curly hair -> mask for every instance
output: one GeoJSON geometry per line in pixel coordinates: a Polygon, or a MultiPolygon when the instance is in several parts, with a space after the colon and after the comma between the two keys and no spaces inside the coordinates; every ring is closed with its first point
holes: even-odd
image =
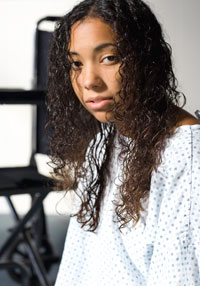
{"type": "Polygon", "coordinates": [[[167,139],[173,136],[177,120],[176,114],[181,94],[177,89],[177,81],[173,72],[171,57],[171,49],[164,39],[161,27],[151,10],[145,3],[139,0],[84,0],[58,21],[54,34],[49,57],[48,103],[49,119],[48,125],[52,132],[50,147],[52,162],[56,165],[54,172],[58,179],[57,187],[75,191],[81,200],[80,208],[75,215],[82,226],[93,232],[98,226],[103,198],[107,181],[109,177],[109,170],[108,166],[112,156],[114,138],[118,131],[121,148],[120,156],[122,163],[121,185],[118,187],[120,198],[114,202],[117,219],[121,227],[125,227],[129,222],[136,224],[140,217],[140,213],[143,209],[142,202],[149,194],[152,171],[156,171],[161,161],[162,152],[166,145],[167,139]],[[81,105],[73,90],[70,78],[70,64],[67,54],[70,41],[71,26],[78,21],[82,21],[88,17],[99,18],[110,26],[117,37],[116,45],[121,64],[119,72],[121,76],[120,101],[114,103],[113,111],[116,121],[120,122],[119,126],[112,123],[100,123],[81,105]]]}

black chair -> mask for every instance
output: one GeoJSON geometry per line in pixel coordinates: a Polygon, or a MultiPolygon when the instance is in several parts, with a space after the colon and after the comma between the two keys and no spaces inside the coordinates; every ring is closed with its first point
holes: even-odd
{"type": "Polygon", "coordinates": [[[38,173],[34,158],[35,153],[47,153],[48,138],[45,133],[46,112],[45,101],[45,92],[41,91],[0,91],[0,104],[27,104],[34,105],[37,110],[36,123],[36,140],[33,148],[29,166],[23,167],[0,168],[0,196],[6,197],[15,221],[15,226],[11,231],[6,240],[0,248],[0,269],[7,268],[12,278],[26,286],[35,285],[48,286],[53,285],[49,282],[47,273],[52,264],[60,260],[55,255],[51,244],[49,241],[45,222],[45,218],[42,206],[43,201],[49,193],[53,190],[52,185],[52,180],[38,173]],[[29,194],[32,199],[32,204],[30,209],[21,219],[17,212],[11,197],[20,194],[29,194]]]}

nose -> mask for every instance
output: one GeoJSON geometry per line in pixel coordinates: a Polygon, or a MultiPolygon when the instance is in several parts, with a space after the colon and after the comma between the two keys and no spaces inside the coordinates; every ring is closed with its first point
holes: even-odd
{"type": "Polygon", "coordinates": [[[99,71],[98,68],[92,65],[87,65],[89,66],[85,66],[82,71],[82,84],[83,88],[88,89],[86,90],[91,90],[96,89],[94,90],[101,88],[103,84],[103,80],[99,71]]]}

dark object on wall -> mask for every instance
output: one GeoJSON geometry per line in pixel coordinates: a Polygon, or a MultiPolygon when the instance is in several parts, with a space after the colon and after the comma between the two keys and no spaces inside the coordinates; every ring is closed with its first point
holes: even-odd
{"type": "Polygon", "coordinates": [[[199,119],[200,121],[200,110],[196,110],[195,113],[195,114],[198,120],[199,119]]]}
{"type": "Polygon", "coordinates": [[[53,31],[48,31],[41,29],[41,24],[42,24],[46,22],[51,22],[55,23],[59,18],[60,17],[52,16],[47,16],[47,17],[40,19],[37,23],[35,41],[35,48],[34,77],[34,84],[33,88],[36,89],[45,90],[47,86],[48,68],[48,52],[50,45],[52,37],[53,31]]]}

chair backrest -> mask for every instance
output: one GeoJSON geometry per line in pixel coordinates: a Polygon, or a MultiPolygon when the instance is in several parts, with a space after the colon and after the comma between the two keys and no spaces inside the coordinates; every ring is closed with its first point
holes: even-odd
{"type": "Polygon", "coordinates": [[[41,19],[37,22],[35,40],[35,50],[34,71],[34,89],[36,89],[45,90],[47,86],[48,68],[48,53],[51,41],[54,28],[50,25],[50,29],[46,30],[45,29],[41,29],[42,25],[47,24],[54,24],[60,18],[56,16],[48,16],[46,17],[41,19]]]}
{"type": "MultiPolygon", "coordinates": [[[[48,138],[45,130],[45,126],[47,121],[47,111],[45,103],[45,92],[41,91],[26,91],[22,90],[22,91],[7,90],[1,91],[0,89],[0,104],[20,105],[29,105],[33,107],[32,112],[33,123],[31,132],[32,136],[31,149],[31,159],[35,153],[39,153],[48,154],[48,138]]],[[[23,126],[19,126],[19,128],[23,128],[23,126]]],[[[1,123],[6,125],[6,122],[1,123]]],[[[11,119],[15,121],[15,118],[11,119]]],[[[1,140],[5,140],[2,137],[1,140]]],[[[24,141],[24,138],[20,139],[24,141]]],[[[15,144],[15,142],[12,143],[15,144]]]]}

